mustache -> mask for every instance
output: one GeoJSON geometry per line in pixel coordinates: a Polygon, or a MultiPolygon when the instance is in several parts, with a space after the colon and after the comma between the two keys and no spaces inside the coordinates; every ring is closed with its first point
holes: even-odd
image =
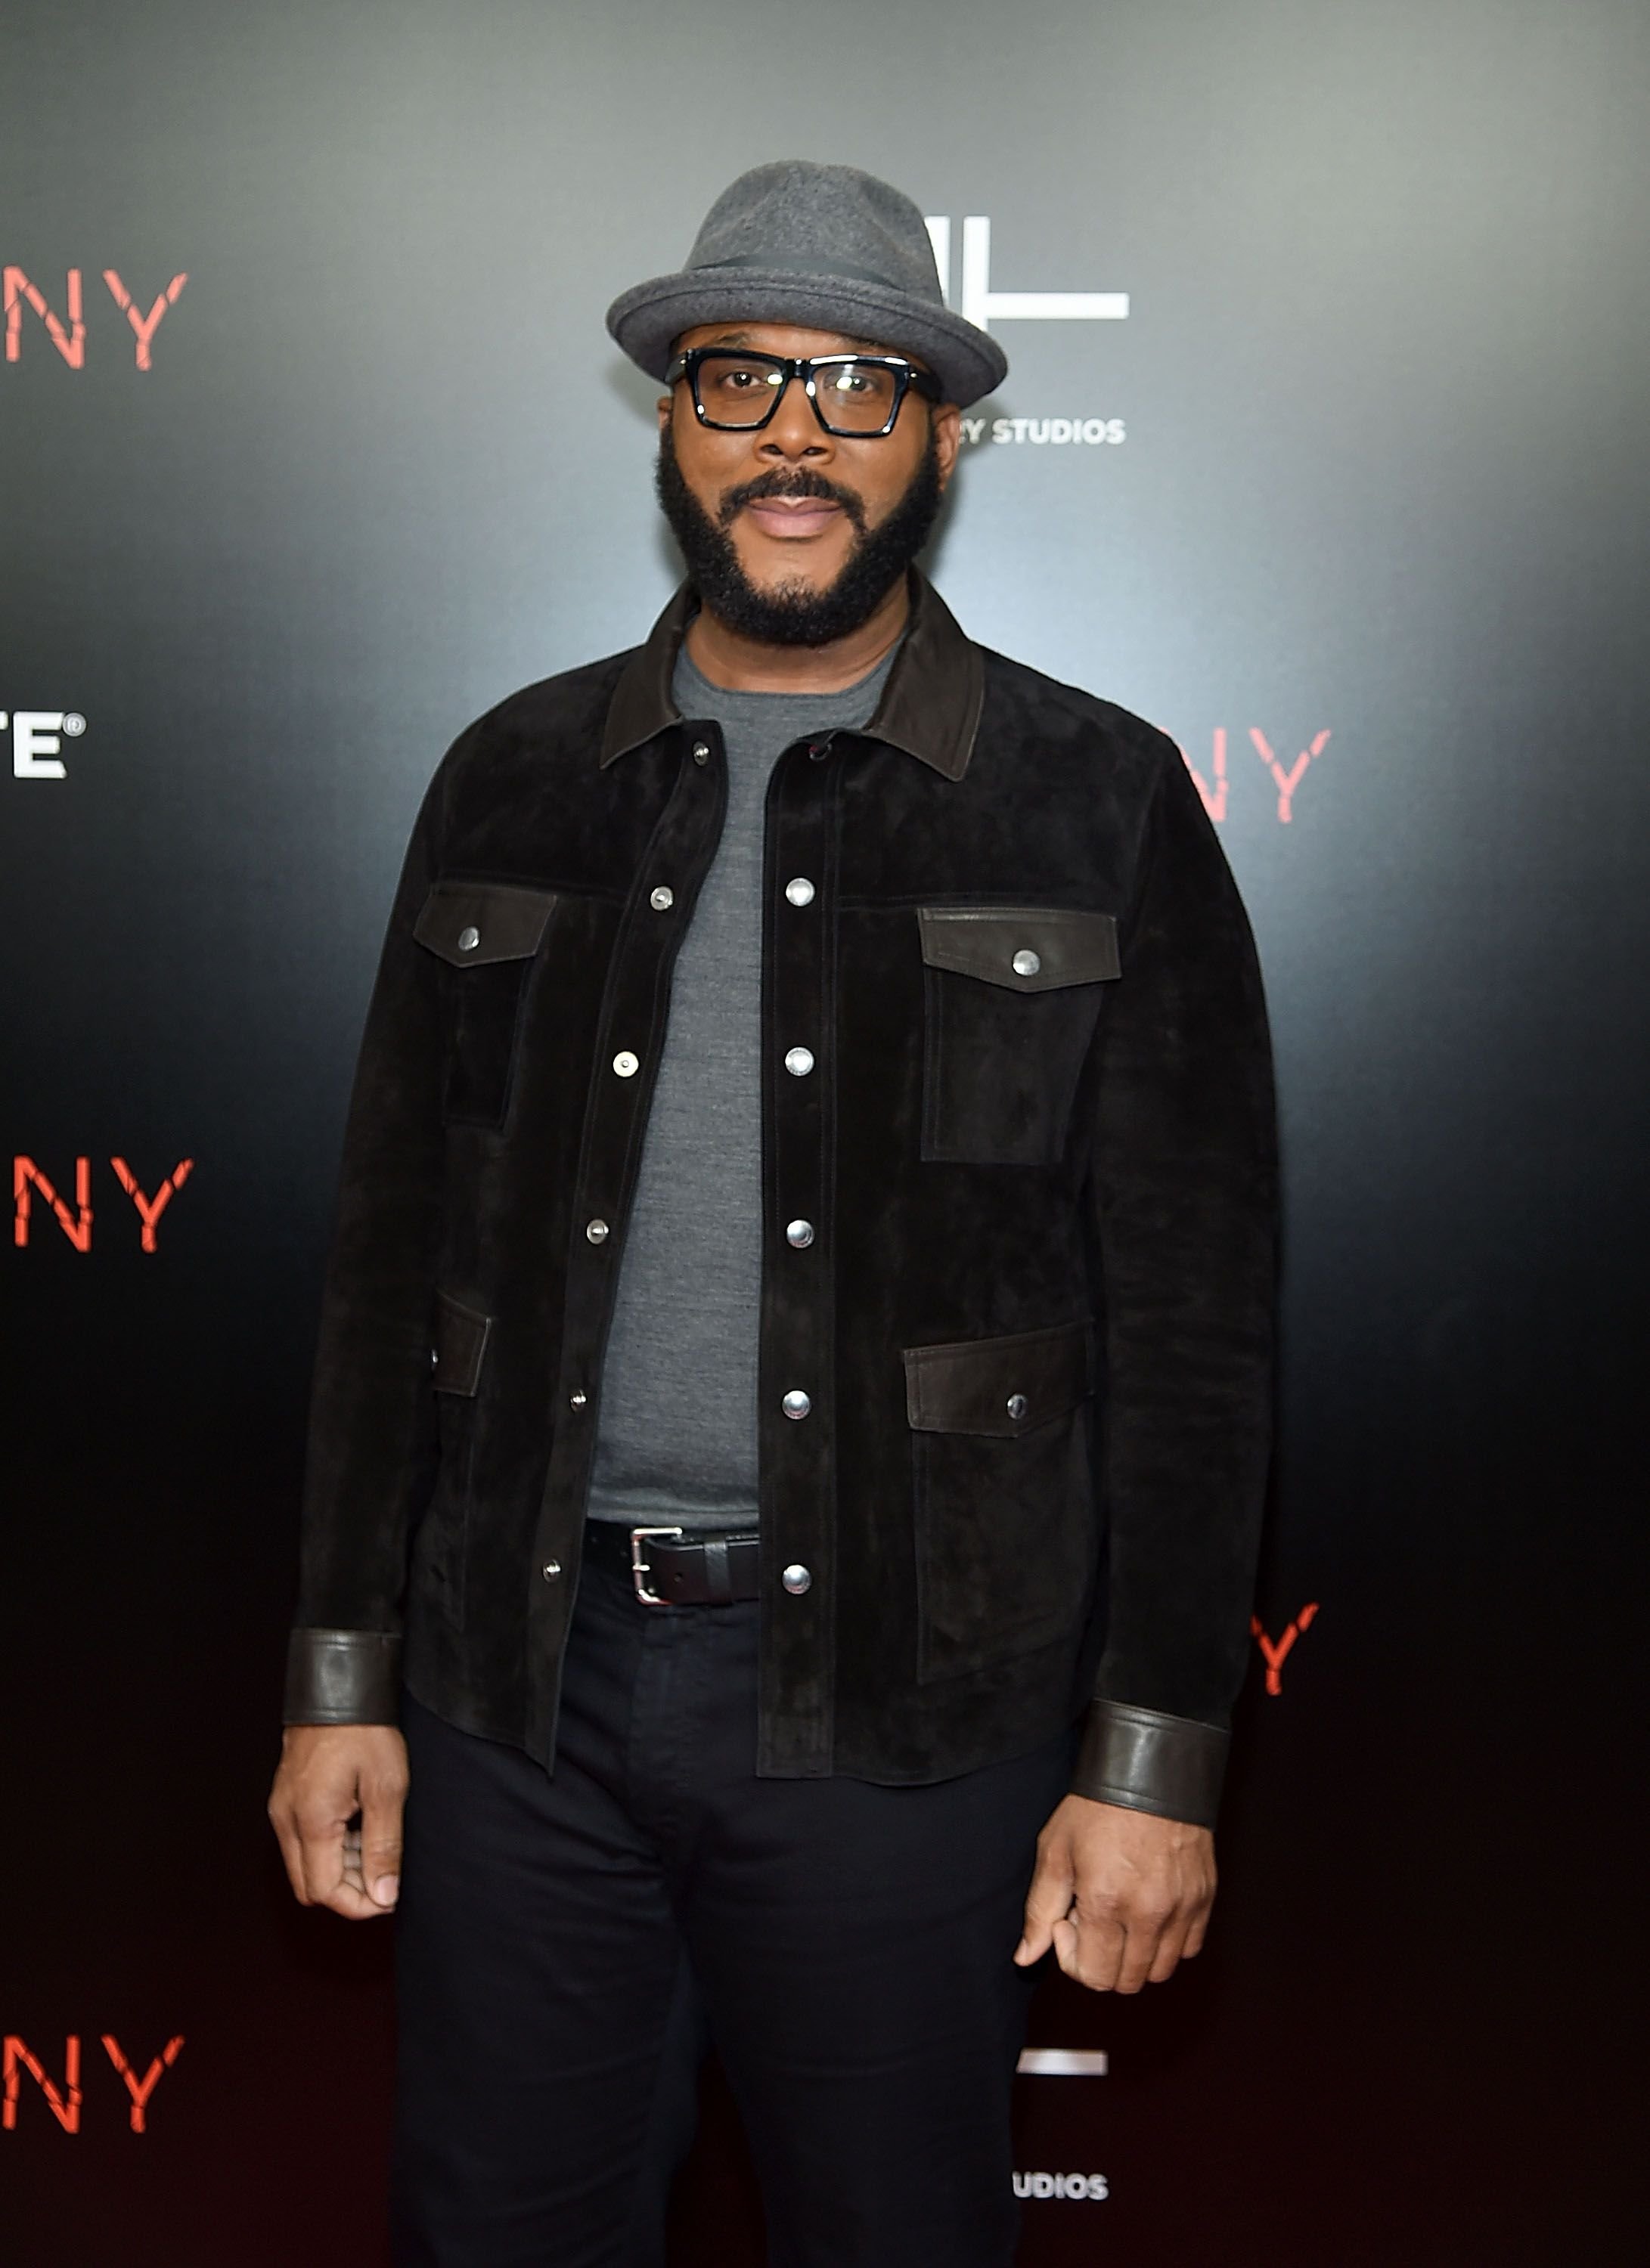
{"type": "Polygon", "coordinates": [[[866,507],[858,492],[825,478],[821,474],[801,468],[787,470],[776,468],[724,492],[718,507],[719,526],[726,531],[741,509],[750,503],[766,498],[814,497],[833,501],[843,510],[857,534],[863,537],[866,527],[866,507]]]}

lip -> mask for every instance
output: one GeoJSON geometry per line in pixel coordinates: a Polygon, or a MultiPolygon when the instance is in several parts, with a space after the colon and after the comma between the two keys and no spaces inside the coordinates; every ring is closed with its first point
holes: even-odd
{"type": "Polygon", "coordinates": [[[768,497],[755,499],[743,509],[763,534],[787,541],[815,536],[843,515],[843,507],[832,499],[811,496],[796,498],[768,497]]]}

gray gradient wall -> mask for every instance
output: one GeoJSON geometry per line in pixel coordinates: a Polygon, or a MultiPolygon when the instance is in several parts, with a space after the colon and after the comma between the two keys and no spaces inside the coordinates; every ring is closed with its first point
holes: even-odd
{"type": "MultiPolygon", "coordinates": [[[[1020,2082],[1027,2262],[1313,2267],[1639,2257],[1624,2137],[1637,2055],[1623,2014],[1634,1945],[1619,1854],[1636,1790],[1622,1730],[1639,1634],[1646,777],[1646,13],[1626,0],[948,5],[291,4],[276,10],[13,0],[4,36],[0,755],[6,1130],[20,1204],[6,1279],[1,2232],[18,2264],[378,2259],[387,2052],[387,1939],[291,1908],[264,1822],[316,1298],[347,1080],[393,877],[419,792],[454,731],[514,685],[639,638],[675,575],[650,497],[652,387],[611,350],[600,314],[619,287],[679,260],[710,197],[748,163],[797,153],[871,166],[950,224],[952,288],[1000,295],[1126,295],[1127,315],[989,310],[1014,370],[970,446],[931,568],[971,632],[1163,725],[1200,776],[1256,920],[1276,1020],[1290,1208],[1278,1479],[1211,1950],[1182,1979],[1125,2005],[1048,1988],[1033,2037],[1087,2064],[1020,2082]]],[[[677,2218],[681,2263],[760,2257],[740,2141],[714,2079],[677,2218]]]]}

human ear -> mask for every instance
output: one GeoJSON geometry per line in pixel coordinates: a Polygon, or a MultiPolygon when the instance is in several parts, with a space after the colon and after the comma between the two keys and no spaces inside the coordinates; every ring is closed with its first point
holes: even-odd
{"type": "Polygon", "coordinates": [[[942,492],[953,474],[961,443],[961,413],[956,404],[944,403],[934,408],[931,414],[939,482],[942,492]]]}

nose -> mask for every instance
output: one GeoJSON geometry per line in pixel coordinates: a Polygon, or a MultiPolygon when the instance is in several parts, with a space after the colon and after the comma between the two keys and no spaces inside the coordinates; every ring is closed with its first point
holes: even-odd
{"type": "Polygon", "coordinates": [[[800,379],[792,378],[784,388],[774,416],[758,436],[758,454],[768,461],[792,463],[829,457],[835,453],[832,440],[820,423],[800,379]]]}

